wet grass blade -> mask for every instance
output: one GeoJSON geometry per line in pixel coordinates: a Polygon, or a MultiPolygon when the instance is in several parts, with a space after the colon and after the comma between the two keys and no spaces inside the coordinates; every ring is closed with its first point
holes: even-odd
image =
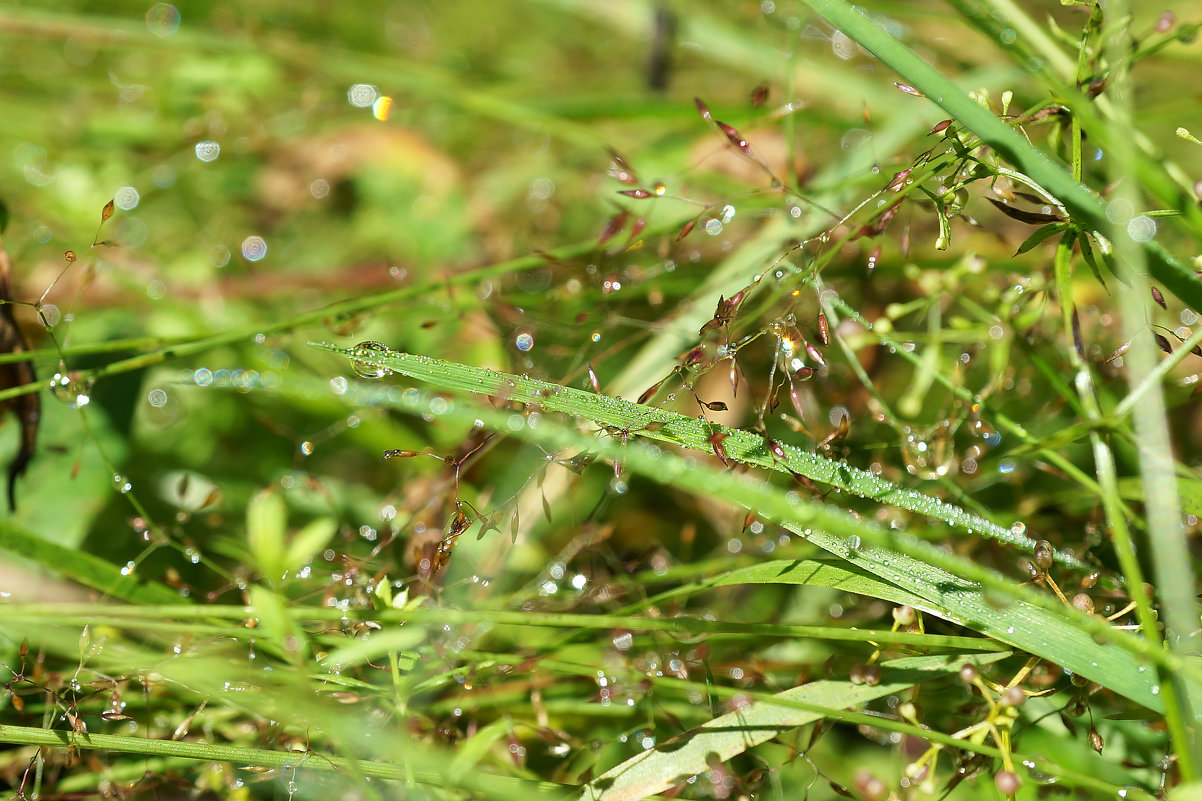
{"type": "MultiPolygon", "coordinates": [[[[437,416],[456,414],[550,450],[591,450],[622,461],[627,469],[689,492],[703,493],[756,512],[763,519],[775,522],[833,555],[922,598],[940,616],[1009,645],[1040,656],[1080,674],[1152,710],[1164,709],[1154,672],[1141,665],[1156,664],[1202,683],[1202,670],[1096,618],[1064,606],[962,558],[956,557],[908,536],[899,535],[823,503],[803,501],[797,492],[782,490],[750,475],[737,475],[675,455],[641,439],[627,444],[583,434],[544,415],[536,429],[527,428],[511,411],[497,410],[463,399],[451,405],[444,399],[355,383],[341,396],[350,403],[397,408],[412,414],[430,415],[432,399],[437,416]]],[[[649,436],[704,451],[704,434],[711,426],[686,417],[587,392],[512,375],[406,354],[382,355],[373,351],[370,358],[381,366],[453,390],[473,392],[536,405],[544,411],[557,411],[605,425],[633,428],[655,421],[662,423],[649,436]]],[[[792,449],[787,456],[791,468],[813,469],[815,480],[854,483],[859,477],[850,467],[792,449]]],[[[940,517],[955,508],[920,493],[907,492],[883,482],[877,495],[895,495],[940,517]]],[[[748,432],[732,431],[726,442],[741,446],[736,458],[769,467],[774,464],[762,442],[743,442],[748,432]]],[[[363,361],[364,352],[324,345],[326,349],[363,361]]]]}
{"type": "Polygon", "coordinates": [[[179,593],[160,583],[142,578],[136,574],[124,575],[119,567],[92,554],[67,548],[47,540],[4,520],[0,520],[0,551],[7,551],[35,563],[46,570],[56,573],[100,592],[109,597],[140,604],[183,604],[188,603],[179,593]]]}
{"type": "MultiPolygon", "coordinates": [[[[353,358],[358,363],[376,365],[390,371],[431,382],[440,387],[538,404],[545,410],[577,415],[604,426],[633,430],[654,422],[658,429],[640,434],[700,452],[710,452],[715,431],[725,434],[722,444],[729,459],[774,470],[788,470],[845,492],[932,518],[964,532],[984,536],[1021,549],[1034,549],[1035,541],[973,513],[924,494],[905,489],[867,471],[781,443],[781,453],[771,453],[763,437],[747,430],[729,428],[653,407],[642,406],[616,398],[549,383],[413,354],[345,349],[326,344],[316,346],[353,358]]],[[[1064,563],[1079,567],[1079,562],[1067,552],[1057,556],[1064,563]]]]}

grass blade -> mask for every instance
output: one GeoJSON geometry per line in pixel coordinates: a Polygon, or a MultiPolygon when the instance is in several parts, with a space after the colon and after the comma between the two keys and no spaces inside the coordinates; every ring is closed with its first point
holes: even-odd
{"type": "MultiPolygon", "coordinates": [[[[1106,622],[1052,602],[991,572],[908,537],[899,536],[823,503],[803,503],[800,497],[748,476],[737,476],[676,456],[646,442],[619,443],[591,437],[544,418],[534,430],[517,424],[513,414],[464,401],[449,409],[445,399],[358,385],[342,394],[345,400],[368,405],[388,406],[416,414],[431,414],[431,399],[439,417],[455,413],[549,449],[589,449],[622,461],[629,469],[680,489],[726,499],[782,526],[836,556],[920,597],[943,617],[1016,648],[1039,655],[1084,676],[1148,708],[1161,712],[1163,704],[1155,677],[1141,662],[1183,672],[1193,683],[1202,680],[1199,669],[1110,626],[1106,622]],[[1120,652],[1101,643],[1122,646],[1120,652]]],[[[654,419],[664,424],[649,436],[687,446],[681,434],[703,424],[693,419],[599,395],[517,376],[406,354],[381,355],[377,350],[368,359],[393,371],[417,377],[447,389],[481,393],[538,405],[543,411],[559,411],[606,425],[635,427],[654,419]]],[[[363,361],[364,353],[327,345],[323,348],[363,361]]],[[[913,502],[947,506],[919,493],[909,493],[913,502]]],[[[830,465],[830,476],[837,477],[847,466],[813,457],[830,465]]],[[[755,448],[739,455],[755,461],[755,448]]],[[[770,467],[772,461],[760,455],[758,462],[770,467]]]]}

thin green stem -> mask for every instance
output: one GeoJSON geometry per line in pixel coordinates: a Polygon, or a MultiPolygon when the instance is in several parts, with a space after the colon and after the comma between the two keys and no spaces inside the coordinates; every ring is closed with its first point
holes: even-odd
{"type": "MultiPolygon", "coordinates": [[[[1146,385],[1156,359],[1152,338],[1146,328],[1149,292],[1144,275],[1145,257],[1124,220],[1113,223],[1110,236],[1118,257],[1133,275],[1131,288],[1120,292],[1123,328],[1131,343],[1125,357],[1130,387],[1145,388],[1143,400],[1133,409],[1133,421],[1144,494],[1151,562],[1155,571],[1166,624],[1165,647],[1182,655],[1197,655],[1199,618],[1189,552],[1184,533],[1164,397],[1161,384],[1146,385]]],[[[1195,782],[1202,759],[1202,739],[1195,733],[1196,711],[1189,688],[1180,676],[1162,672],[1166,723],[1175,745],[1175,754],[1183,782],[1195,782]]],[[[1115,25],[1105,51],[1111,67],[1108,79],[1112,85],[1110,121],[1123,132],[1134,131],[1131,101],[1135,89],[1130,76],[1131,37],[1129,10],[1125,0],[1112,0],[1105,11],[1115,25]]],[[[1134,210],[1143,202],[1131,178],[1137,174],[1134,153],[1124,151],[1112,154],[1111,176],[1118,181],[1117,196],[1134,210]]],[[[1143,587],[1134,587],[1133,598],[1148,605],[1138,612],[1147,638],[1160,645],[1160,631],[1143,587]]],[[[1138,568],[1132,541],[1121,541],[1116,530],[1115,545],[1125,571],[1138,568]]]]}
{"type": "MultiPolygon", "coordinates": [[[[392,781],[404,781],[406,768],[393,763],[371,760],[356,760],[307,752],[285,751],[169,740],[148,739],[141,737],[96,734],[20,726],[0,725],[0,741],[11,744],[112,752],[163,757],[174,757],[205,761],[288,769],[302,766],[306,769],[327,772],[354,772],[367,777],[392,781]]],[[[474,771],[468,774],[452,777],[433,768],[435,762],[427,761],[428,768],[412,770],[417,782],[434,786],[464,788],[493,795],[499,793],[512,799],[533,792],[548,796],[562,796],[567,788],[548,782],[532,782],[499,775],[489,775],[474,771]]]]}

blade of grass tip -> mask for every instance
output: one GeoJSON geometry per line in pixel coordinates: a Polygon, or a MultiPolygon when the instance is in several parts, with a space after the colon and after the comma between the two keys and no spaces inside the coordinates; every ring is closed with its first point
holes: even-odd
{"type": "MultiPolygon", "coordinates": [[[[1157,594],[1164,609],[1166,645],[1184,656],[1199,654],[1198,615],[1190,555],[1183,528],[1164,396],[1161,384],[1150,385],[1132,414],[1144,493],[1150,556],[1155,573],[1157,594]]],[[[1128,266],[1133,283],[1129,290],[1119,292],[1123,331],[1131,344],[1124,358],[1131,390],[1143,385],[1158,357],[1145,323],[1149,316],[1147,283],[1144,274],[1144,254],[1122,229],[1110,233],[1118,259],[1128,266]]],[[[1196,781],[1198,767],[1202,762],[1202,740],[1193,735],[1191,724],[1196,720],[1197,705],[1182,677],[1162,674],[1162,679],[1175,697],[1166,697],[1166,719],[1184,782],[1196,781]]],[[[1126,52],[1131,43],[1129,11],[1125,0],[1112,0],[1106,12],[1125,22],[1108,40],[1107,54],[1112,65],[1110,81],[1116,90],[1112,101],[1115,119],[1123,130],[1130,130],[1134,111],[1130,106],[1132,89],[1126,52]]],[[[1117,197],[1133,205],[1141,200],[1132,180],[1135,158],[1129,150],[1111,154],[1110,177],[1118,182],[1117,197]]]]}
{"type": "MultiPolygon", "coordinates": [[[[1038,183],[1092,230],[1109,230],[1111,226],[1100,198],[1091,190],[1076,181],[1047,155],[1035,147],[990,111],[981,107],[949,80],[895,39],[863,13],[842,0],[805,0],[806,4],[835,27],[864,47],[951,115],[988,145],[1038,183]]],[[[1148,258],[1150,273],[1192,308],[1202,308],[1202,279],[1151,238],[1141,244],[1148,258]]]]}

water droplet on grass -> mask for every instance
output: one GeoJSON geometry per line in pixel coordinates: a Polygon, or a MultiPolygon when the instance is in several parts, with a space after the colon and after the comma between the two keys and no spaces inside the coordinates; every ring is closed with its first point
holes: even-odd
{"type": "MultiPolygon", "coordinates": [[[[350,364],[353,371],[361,377],[369,379],[380,379],[392,373],[386,368],[367,361],[352,358],[350,364]]],[[[392,352],[387,346],[375,341],[363,341],[354,346],[353,350],[369,358],[373,354],[380,355],[387,355],[392,352]]]]}
{"type": "Polygon", "coordinates": [[[146,23],[148,31],[153,35],[160,38],[167,38],[178,30],[182,16],[173,4],[159,2],[153,5],[146,13],[146,23]]]}

